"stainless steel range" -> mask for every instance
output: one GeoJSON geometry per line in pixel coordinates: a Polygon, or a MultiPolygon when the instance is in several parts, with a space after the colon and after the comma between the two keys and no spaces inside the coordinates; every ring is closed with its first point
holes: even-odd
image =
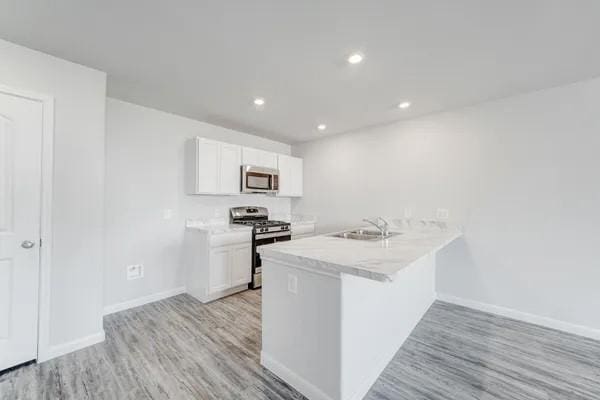
{"type": "Polygon", "coordinates": [[[281,241],[291,240],[290,222],[271,220],[268,219],[268,210],[263,207],[235,207],[230,209],[232,223],[248,225],[253,226],[252,243],[252,280],[249,286],[252,290],[262,287],[262,267],[260,255],[257,251],[258,246],[269,244],[281,241]]]}

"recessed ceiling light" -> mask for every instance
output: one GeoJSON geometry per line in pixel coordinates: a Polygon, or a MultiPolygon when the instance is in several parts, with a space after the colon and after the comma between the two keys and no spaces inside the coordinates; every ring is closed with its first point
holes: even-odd
{"type": "Polygon", "coordinates": [[[407,101],[403,102],[402,102],[398,104],[398,108],[402,109],[406,109],[410,107],[411,105],[411,103],[407,101]]]}
{"type": "Polygon", "coordinates": [[[362,54],[358,53],[354,53],[349,56],[347,60],[350,64],[357,64],[363,61],[364,56],[362,54]]]}
{"type": "Polygon", "coordinates": [[[256,106],[261,106],[265,104],[265,100],[262,98],[255,98],[254,101],[253,101],[256,106]]]}
{"type": "Polygon", "coordinates": [[[319,124],[317,127],[318,130],[322,131],[326,130],[327,126],[324,124],[319,124]]]}

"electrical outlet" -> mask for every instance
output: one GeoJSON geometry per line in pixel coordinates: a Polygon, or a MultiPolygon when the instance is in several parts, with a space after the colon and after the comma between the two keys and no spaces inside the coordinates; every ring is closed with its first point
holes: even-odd
{"type": "Polygon", "coordinates": [[[163,218],[164,220],[168,220],[172,219],[173,215],[173,210],[171,209],[164,209],[163,212],[163,218]]]}
{"type": "Polygon", "coordinates": [[[449,216],[449,211],[448,209],[438,208],[436,212],[436,219],[439,221],[448,220],[449,216]]]}
{"type": "Polygon", "coordinates": [[[295,294],[297,294],[298,286],[298,282],[297,277],[296,275],[288,274],[288,292],[295,294]]]}
{"type": "Polygon", "coordinates": [[[404,209],[404,217],[405,219],[409,219],[411,218],[413,213],[412,208],[407,207],[405,208],[404,209]]]}
{"type": "Polygon", "coordinates": [[[126,267],[127,279],[128,280],[138,279],[144,277],[144,268],[142,264],[136,264],[134,265],[130,265],[126,267]]]}

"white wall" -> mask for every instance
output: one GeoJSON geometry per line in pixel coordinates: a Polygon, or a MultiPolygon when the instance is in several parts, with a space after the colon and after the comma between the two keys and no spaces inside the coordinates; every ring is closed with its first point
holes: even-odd
{"type": "Polygon", "coordinates": [[[52,226],[53,234],[50,318],[50,344],[57,347],[102,332],[103,197],[104,193],[104,150],[106,74],[0,40],[0,84],[14,88],[53,96],[55,101],[54,164],[53,221],[52,226]]]}
{"type": "Polygon", "coordinates": [[[598,329],[600,325],[600,263],[596,254],[600,236],[600,186],[598,175],[600,168],[600,79],[596,79],[386,126],[368,129],[295,146],[293,153],[304,158],[304,197],[292,203],[294,213],[317,215],[321,231],[357,224],[362,217],[373,215],[403,216],[404,207],[412,207],[416,217],[433,217],[437,207],[449,208],[451,218],[466,226],[466,237],[439,255],[437,291],[446,294],[598,329]]]}
{"type": "Polygon", "coordinates": [[[182,264],[182,248],[185,220],[189,218],[210,218],[216,216],[228,217],[229,208],[234,206],[253,205],[266,206],[272,213],[290,213],[290,200],[257,195],[225,196],[190,196],[185,194],[183,178],[184,168],[183,159],[184,143],[186,139],[198,136],[259,148],[285,154],[291,153],[289,145],[226,129],[201,122],[109,98],[107,104],[106,215],[106,254],[104,304],[110,306],[171,290],[185,285],[182,264]],[[144,264],[146,274],[143,279],[127,281],[125,266],[132,264],[144,264]],[[168,220],[163,219],[163,212],[166,208],[173,210],[173,218],[168,220]]]}

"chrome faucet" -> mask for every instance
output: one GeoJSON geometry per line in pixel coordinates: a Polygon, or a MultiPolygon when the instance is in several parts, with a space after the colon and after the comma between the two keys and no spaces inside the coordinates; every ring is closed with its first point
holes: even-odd
{"type": "Polygon", "coordinates": [[[381,217],[377,217],[378,220],[383,222],[383,225],[385,234],[386,236],[389,232],[389,224],[385,219],[381,217]]]}
{"type": "Polygon", "coordinates": [[[377,217],[376,221],[381,221],[384,223],[381,225],[377,222],[365,218],[363,221],[368,223],[374,226],[381,232],[381,236],[383,237],[388,235],[389,233],[389,224],[386,220],[381,217],[377,217]]]}

